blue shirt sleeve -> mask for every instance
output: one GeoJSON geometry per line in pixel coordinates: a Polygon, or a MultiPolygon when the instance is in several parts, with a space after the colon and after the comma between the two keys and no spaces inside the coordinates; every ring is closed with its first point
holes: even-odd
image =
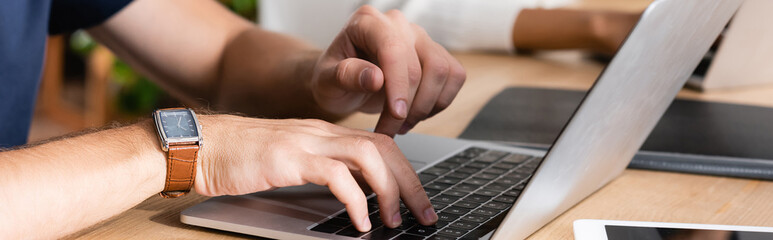
{"type": "Polygon", "coordinates": [[[130,0],[52,0],[50,12],[49,26],[48,30],[49,34],[56,34],[74,31],[78,29],[91,27],[100,24],[122,9],[132,1],[130,0]]]}

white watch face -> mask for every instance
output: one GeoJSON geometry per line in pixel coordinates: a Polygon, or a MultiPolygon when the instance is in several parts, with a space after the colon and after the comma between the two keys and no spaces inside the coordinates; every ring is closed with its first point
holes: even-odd
{"type": "Polygon", "coordinates": [[[164,134],[168,139],[191,138],[198,137],[198,132],[197,128],[196,123],[192,114],[189,110],[185,109],[178,110],[168,110],[160,111],[159,116],[160,116],[160,120],[164,134]]]}

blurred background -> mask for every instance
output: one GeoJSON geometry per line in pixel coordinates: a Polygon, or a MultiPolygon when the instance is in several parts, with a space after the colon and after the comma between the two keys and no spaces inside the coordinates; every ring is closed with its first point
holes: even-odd
{"type": "MultiPolygon", "coordinates": [[[[35,115],[30,132],[30,142],[37,141],[89,128],[101,126],[114,121],[125,122],[148,116],[154,109],[166,107],[177,107],[182,106],[150,80],[132,69],[129,65],[114,57],[109,50],[95,42],[85,31],[79,30],[73,33],[53,36],[49,36],[46,60],[35,115]]],[[[237,14],[253,22],[258,20],[258,0],[217,0],[237,14]]]]}

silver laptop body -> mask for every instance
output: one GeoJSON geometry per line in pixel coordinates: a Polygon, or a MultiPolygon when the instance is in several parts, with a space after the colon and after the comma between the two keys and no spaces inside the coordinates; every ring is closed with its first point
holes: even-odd
{"type": "MultiPolygon", "coordinates": [[[[523,239],[618,176],[625,168],[720,32],[743,0],[657,0],[647,9],[619,52],[598,79],[548,152],[502,146],[493,143],[410,134],[396,138],[398,145],[422,177],[448,166],[451,171],[477,169],[469,166],[490,160],[494,154],[499,157],[474,175],[507,169],[507,176],[523,176],[520,171],[529,167],[536,169],[509,188],[479,205],[502,207],[502,202],[515,201],[476,228],[462,232],[453,224],[467,220],[474,221],[474,213],[465,213],[464,220],[457,220],[424,236],[432,235],[441,238],[474,238],[523,239]],[[459,165],[447,161],[470,161],[459,165]],[[465,160],[469,153],[479,154],[465,160]]],[[[185,210],[181,213],[181,221],[187,224],[271,238],[286,239],[332,239],[381,238],[374,235],[380,228],[374,228],[373,233],[353,235],[345,229],[330,233],[319,231],[343,214],[344,206],[323,187],[307,185],[239,196],[227,196],[215,197],[185,210]]],[[[449,176],[450,172],[424,184],[426,188],[434,184],[451,188],[433,194],[433,205],[438,197],[464,184],[477,182],[469,179],[454,185],[443,185],[437,182],[449,176]]],[[[383,229],[405,235],[388,235],[397,239],[427,228],[417,227],[399,230],[383,229]]],[[[478,193],[493,186],[502,187],[503,175],[471,192],[478,193]]],[[[467,196],[447,204],[453,206],[472,197],[467,196]]]]}

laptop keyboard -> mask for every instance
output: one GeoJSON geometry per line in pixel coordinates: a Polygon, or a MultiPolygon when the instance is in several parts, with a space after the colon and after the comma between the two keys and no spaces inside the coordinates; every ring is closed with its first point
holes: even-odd
{"type": "Polygon", "coordinates": [[[347,212],[340,213],[312,226],[310,230],[321,232],[365,239],[476,239],[484,236],[497,228],[518,197],[542,159],[532,156],[485,149],[476,147],[471,147],[419,173],[419,178],[439,218],[438,222],[432,226],[422,226],[401,202],[401,209],[403,220],[402,225],[393,229],[385,227],[381,220],[375,195],[368,198],[368,206],[372,228],[370,232],[364,233],[358,231],[351,223],[347,212]]]}

